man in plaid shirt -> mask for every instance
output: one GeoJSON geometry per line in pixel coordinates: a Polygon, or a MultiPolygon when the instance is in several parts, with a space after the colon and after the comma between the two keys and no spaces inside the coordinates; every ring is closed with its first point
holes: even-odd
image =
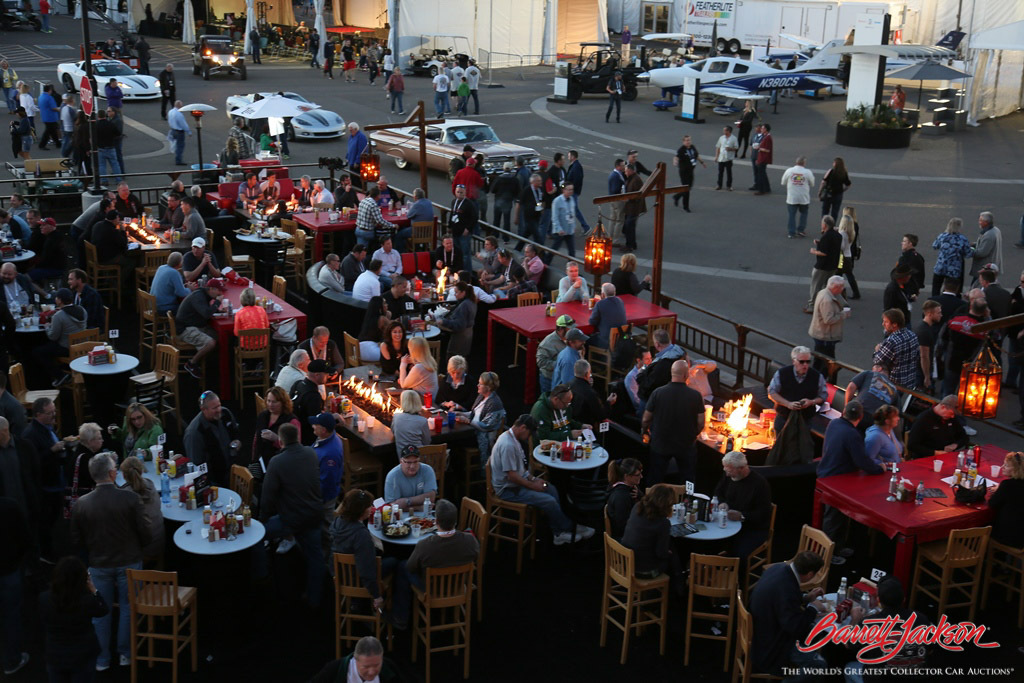
{"type": "Polygon", "coordinates": [[[920,350],[918,338],[914,332],[906,327],[906,320],[901,310],[889,309],[883,313],[882,323],[887,335],[885,339],[875,347],[874,363],[883,365],[887,363],[891,365],[890,379],[900,387],[914,389],[917,385],[917,370],[920,360],[920,350]]]}
{"type": "Polygon", "coordinates": [[[395,230],[397,226],[384,219],[378,204],[379,190],[375,185],[367,193],[366,197],[359,202],[355,231],[357,242],[368,246],[374,238],[379,227],[384,233],[395,230]]]}

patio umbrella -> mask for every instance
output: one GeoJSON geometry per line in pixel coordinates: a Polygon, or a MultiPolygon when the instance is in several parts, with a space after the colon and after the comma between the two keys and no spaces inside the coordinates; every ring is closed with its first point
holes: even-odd
{"type": "Polygon", "coordinates": [[[194,12],[191,0],[186,0],[183,4],[183,13],[182,42],[185,44],[194,44],[196,40],[194,12]]]}
{"type": "Polygon", "coordinates": [[[248,119],[277,118],[290,118],[298,116],[310,110],[320,108],[316,104],[298,101],[290,98],[278,95],[273,95],[254,102],[242,108],[235,111],[233,115],[248,119]]]}
{"type": "Polygon", "coordinates": [[[251,54],[251,41],[249,36],[252,30],[256,28],[256,14],[254,8],[254,0],[246,0],[246,22],[244,40],[244,54],[251,54]]]}
{"type": "Polygon", "coordinates": [[[939,62],[929,61],[923,61],[886,73],[885,79],[919,80],[919,90],[917,106],[920,110],[923,85],[923,81],[933,81],[956,80],[970,78],[972,74],[955,69],[939,62]]]}
{"type": "MultiPolygon", "coordinates": [[[[326,44],[327,38],[323,14],[324,12],[325,0],[315,0],[314,4],[315,8],[316,16],[314,25],[314,29],[319,36],[319,43],[321,52],[326,44]]],[[[316,55],[316,58],[319,59],[321,55],[316,55]]]]}

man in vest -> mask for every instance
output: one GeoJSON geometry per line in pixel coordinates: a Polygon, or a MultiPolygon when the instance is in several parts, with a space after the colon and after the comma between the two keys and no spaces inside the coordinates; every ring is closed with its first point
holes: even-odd
{"type": "Polygon", "coordinates": [[[810,420],[817,410],[816,406],[823,403],[827,397],[827,389],[824,376],[811,367],[812,353],[810,349],[804,346],[796,346],[791,352],[792,365],[783,367],[776,372],[769,384],[767,390],[769,396],[776,404],[777,415],[774,426],[776,433],[780,434],[791,412],[798,411],[802,413],[806,420],[810,420]]]}

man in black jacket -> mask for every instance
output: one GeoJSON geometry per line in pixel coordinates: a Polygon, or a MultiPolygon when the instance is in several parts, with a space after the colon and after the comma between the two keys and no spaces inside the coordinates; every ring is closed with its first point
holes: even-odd
{"type": "MultiPolygon", "coordinates": [[[[825,563],[820,556],[810,551],[802,551],[791,561],[770,566],[753,590],[750,606],[753,628],[751,659],[754,672],[780,674],[783,667],[826,666],[820,654],[814,653],[805,654],[796,649],[794,642],[807,636],[818,614],[826,611],[820,600],[824,590],[817,588],[802,596],[800,585],[811,579],[825,563]]],[[[813,680],[810,675],[800,675],[786,680],[813,680]]]]}
{"type": "Polygon", "coordinates": [[[159,74],[158,79],[161,91],[161,116],[165,121],[168,104],[173,105],[176,99],[175,77],[173,71],[173,64],[168,63],[163,71],[159,74]]]}
{"type": "Polygon", "coordinates": [[[62,440],[55,431],[54,424],[57,410],[52,400],[46,397],[42,397],[35,400],[32,407],[33,418],[22,433],[22,440],[31,446],[38,473],[38,481],[40,517],[36,527],[41,555],[46,561],[53,562],[52,539],[52,527],[61,514],[64,491],[61,473],[61,462],[64,455],[66,443],[73,446],[72,437],[62,440]]]}
{"type": "Polygon", "coordinates": [[[342,260],[341,267],[341,272],[344,282],[344,287],[346,292],[351,292],[355,282],[359,275],[366,270],[363,262],[366,255],[366,246],[357,242],[352,248],[350,253],[342,260]]]}
{"type": "Polygon", "coordinates": [[[815,246],[808,251],[815,256],[815,264],[812,270],[809,298],[803,310],[806,314],[811,314],[814,304],[814,300],[818,292],[825,288],[829,278],[835,275],[841,254],[841,235],[835,228],[835,221],[830,215],[822,216],[821,225],[821,235],[819,239],[814,240],[815,246]]]}
{"type": "Polygon", "coordinates": [[[38,484],[38,474],[34,448],[27,440],[13,435],[10,421],[4,417],[0,417],[0,496],[14,499],[26,517],[34,526],[36,522],[38,502],[37,498],[38,484]]]}
{"type": "Polygon", "coordinates": [[[432,260],[435,273],[435,277],[442,268],[447,268],[447,273],[448,281],[451,282],[453,275],[463,269],[463,253],[461,249],[455,245],[455,241],[452,235],[446,233],[442,238],[440,246],[432,253],[432,260]]]}
{"type": "Polygon", "coordinates": [[[609,394],[607,398],[607,406],[593,387],[591,364],[587,360],[581,359],[574,364],[574,378],[569,384],[573,398],[571,409],[572,416],[578,421],[584,424],[596,425],[607,418],[609,407],[615,404],[618,396],[614,393],[609,394]]]}
{"type": "MultiPolygon", "coordinates": [[[[271,539],[285,536],[277,547],[277,554],[287,553],[297,542],[302,548],[307,567],[306,601],[313,608],[319,605],[325,566],[321,544],[322,502],[318,460],[313,448],[299,444],[299,430],[292,424],[284,424],[277,432],[284,448],[270,462],[262,487],[261,516],[266,527],[266,538],[271,539]]],[[[303,420],[304,425],[309,424],[308,420],[303,420]]]]}
{"type": "Polygon", "coordinates": [[[328,361],[321,359],[311,360],[306,370],[306,377],[292,385],[290,393],[294,412],[302,427],[302,443],[313,444],[315,437],[309,419],[318,415],[324,410],[325,389],[324,385],[328,374],[331,370],[328,361]]]}
{"type": "Polygon", "coordinates": [[[175,315],[175,320],[180,340],[196,348],[196,352],[189,361],[185,363],[184,368],[188,373],[197,379],[201,379],[202,375],[197,363],[215,348],[216,340],[208,325],[211,318],[219,309],[226,285],[222,280],[216,278],[207,282],[207,286],[196,290],[183,299],[175,315]]]}
{"type": "Polygon", "coordinates": [[[87,314],[87,328],[105,329],[105,314],[103,301],[99,292],[88,284],[88,276],[82,269],[72,269],[68,274],[67,285],[74,295],[74,303],[83,307],[87,314]]]}
{"type": "MultiPolygon", "coordinates": [[[[514,171],[514,164],[511,160],[504,164],[502,173],[495,178],[491,185],[490,191],[494,196],[494,209],[493,220],[496,227],[512,232],[511,214],[513,205],[520,193],[520,186],[514,171]]],[[[506,235],[503,242],[509,242],[506,235]]]]}
{"type": "MultiPolygon", "coordinates": [[[[513,222],[519,224],[519,236],[543,243],[539,230],[540,221],[545,208],[545,195],[543,189],[543,178],[538,174],[532,174],[529,178],[529,183],[519,194],[516,201],[516,209],[513,222]]],[[[516,247],[516,251],[522,251],[526,243],[520,240],[516,247]]]]}
{"type": "MultiPolygon", "coordinates": [[[[37,226],[32,228],[28,248],[37,253],[37,259],[33,267],[28,273],[29,277],[37,284],[51,278],[59,278],[67,266],[67,257],[64,247],[65,235],[58,231],[55,219],[48,217],[41,220],[37,226]]],[[[1007,292],[1007,301],[1009,296],[1007,292]]]]}
{"type": "Polygon", "coordinates": [[[194,464],[199,465],[207,462],[209,477],[212,483],[219,485],[227,485],[229,481],[231,465],[236,464],[235,460],[240,446],[238,424],[231,411],[223,407],[218,395],[212,391],[204,391],[199,398],[200,411],[190,423],[186,429],[183,439],[186,454],[194,464]]]}

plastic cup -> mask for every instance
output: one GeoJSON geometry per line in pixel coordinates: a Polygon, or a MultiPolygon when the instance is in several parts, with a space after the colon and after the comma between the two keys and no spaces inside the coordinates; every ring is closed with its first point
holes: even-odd
{"type": "Polygon", "coordinates": [[[944,462],[940,459],[934,459],[933,464],[934,472],[937,473],[941,472],[942,467],[944,462]]]}
{"type": "Polygon", "coordinates": [[[208,540],[209,532],[209,527],[205,526],[201,528],[200,533],[202,539],[204,540],[208,540]]]}
{"type": "Polygon", "coordinates": [[[419,538],[422,532],[422,528],[417,524],[413,524],[411,528],[411,533],[413,538],[419,538]]]}
{"type": "Polygon", "coordinates": [[[358,424],[358,432],[361,433],[365,432],[367,421],[365,420],[361,420],[358,424]]]}
{"type": "Polygon", "coordinates": [[[1001,472],[1001,466],[997,465],[992,465],[990,471],[991,476],[993,479],[999,477],[1001,472]]]}
{"type": "Polygon", "coordinates": [[[367,425],[368,426],[366,427],[371,429],[375,426],[376,420],[375,416],[369,415],[366,420],[367,425]]]}

